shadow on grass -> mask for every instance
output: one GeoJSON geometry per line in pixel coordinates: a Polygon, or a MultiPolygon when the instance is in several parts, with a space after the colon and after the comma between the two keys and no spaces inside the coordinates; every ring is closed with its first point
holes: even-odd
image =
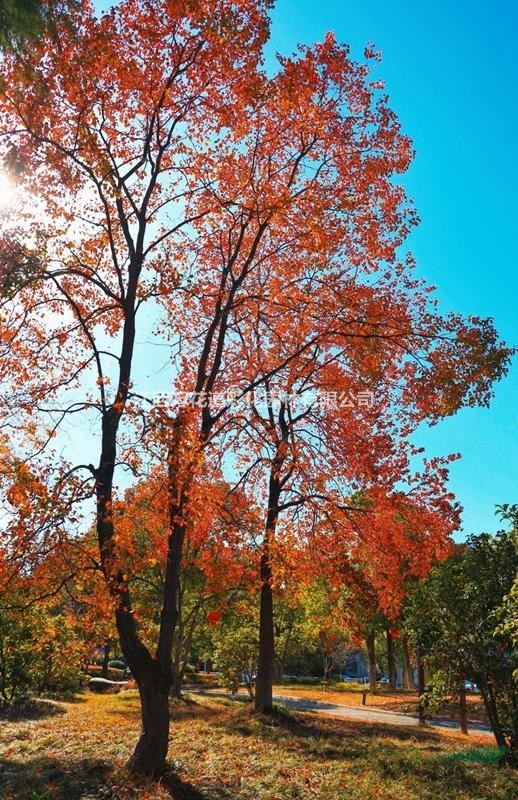
{"type": "MultiPolygon", "coordinates": [[[[25,761],[18,759],[0,759],[0,798],[9,798],[9,800],[82,800],[87,798],[110,798],[114,800],[119,796],[118,788],[123,790],[120,796],[128,798],[127,789],[132,797],[137,797],[141,789],[145,790],[147,796],[155,784],[147,779],[131,778],[123,769],[114,767],[110,762],[98,759],[59,759],[42,757],[25,761]]],[[[207,800],[207,795],[199,790],[192,784],[166,768],[158,783],[168,792],[173,800],[207,800]]],[[[211,800],[225,800],[230,797],[224,787],[211,786],[211,800]]]]}
{"type": "Polygon", "coordinates": [[[26,761],[11,759],[0,759],[0,797],[8,797],[17,800],[77,800],[82,797],[89,791],[94,791],[104,785],[111,770],[110,763],[96,759],[71,760],[67,758],[66,761],[43,757],[26,761]]]}
{"type": "Polygon", "coordinates": [[[53,700],[43,699],[31,699],[5,708],[0,711],[0,721],[9,722],[18,722],[38,720],[44,718],[62,715],[67,713],[67,710],[53,700]]]}
{"type": "Polygon", "coordinates": [[[207,800],[207,795],[203,794],[194,786],[190,783],[181,779],[177,774],[172,772],[170,773],[166,773],[160,780],[161,786],[167,789],[171,796],[175,800],[207,800]]]}
{"type": "Polygon", "coordinates": [[[52,700],[59,702],[65,702],[71,704],[83,704],[88,702],[87,694],[84,690],[80,692],[58,692],[46,694],[44,699],[52,700]]]}
{"type": "Polygon", "coordinates": [[[429,744],[441,744],[441,734],[429,729],[399,727],[378,722],[363,722],[359,720],[337,719],[330,717],[324,717],[310,716],[306,713],[295,712],[282,706],[274,709],[273,713],[269,715],[256,715],[255,718],[265,727],[279,726],[289,731],[291,735],[303,738],[314,737],[331,737],[340,741],[347,741],[360,738],[369,739],[380,737],[385,737],[407,743],[416,741],[429,744]]]}
{"type": "MultiPolygon", "coordinates": [[[[444,750],[446,745],[440,733],[432,730],[405,729],[394,726],[311,716],[294,712],[283,707],[276,707],[271,715],[261,715],[237,713],[230,719],[216,720],[215,724],[225,728],[239,736],[254,736],[275,747],[282,759],[282,752],[300,755],[322,762],[333,761],[349,762],[351,773],[364,773],[366,766],[377,776],[380,784],[389,779],[397,780],[403,776],[415,787],[418,797],[420,788],[427,787],[435,792],[446,781],[456,788],[470,791],[473,798],[486,795],[478,793],[479,787],[466,762],[474,761],[467,751],[463,751],[455,758],[448,759],[444,750]]],[[[489,764],[487,760],[481,763],[489,764]]]]}

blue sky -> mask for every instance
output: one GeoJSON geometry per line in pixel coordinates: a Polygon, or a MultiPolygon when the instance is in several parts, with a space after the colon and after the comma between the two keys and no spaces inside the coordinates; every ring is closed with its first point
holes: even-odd
{"type": "MultiPolygon", "coordinates": [[[[417,157],[403,181],[418,210],[422,222],[409,241],[409,247],[417,258],[419,273],[437,287],[442,310],[493,317],[502,338],[518,346],[518,157],[517,153],[518,109],[517,97],[518,5],[514,0],[288,0],[277,0],[266,58],[270,64],[276,52],[290,54],[298,42],[312,43],[332,29],[339,41],[350,44],[353,56],[361,60],[365,43],[373,41],[384,55],[376,74],[385,80],[388,94],[405,131],[413,140],[417,157]]],[[[518,443],[518,358],[507,378],[495,387],[495,397],[490,409],[467,409],[431,428],[420,429],[418,439],[433,454],[462,452],[462,460],[452,465],[450,485],[464,509],[464,534],[496,530],[499,526],[493,510],[497,503],[518,502],[518,473],[515,453],[518,443]]],[[[105,0],[98,7],[112,4],[105,0]]]]}
{"type": "MultiPolygon", "coordinates": [[[[518,157],[515,143],[518,127],[517,81],[518,5],[512,0],[360,0],[277,0],[268,52],[291,52],[297,42],[320,40],[327,30],[333,30],[338,40],[350,44],[354,57],[361,58],[365,44],[372,39],[384,55],[377,71],[385,81],[391,104],[414,143],[417,157],[403,181],[422,218],[408,245],[417,257],[420,274],[437,286],[441,309],[494,317],[497,329],[509,343],[518,344],[518,157]]],[[[518,363],[516,359],[509,376],[495,387],[495,399],[489,409],[466,409],[431,429],[420,429],[418,440],[433,454],[461,451],[462,460],[452,465],[450,486],[463,506],[464,533],[498,529],[493,506],[503,502],[518,502],[518,475],[516,457],[518,442],[518,363]]]]}

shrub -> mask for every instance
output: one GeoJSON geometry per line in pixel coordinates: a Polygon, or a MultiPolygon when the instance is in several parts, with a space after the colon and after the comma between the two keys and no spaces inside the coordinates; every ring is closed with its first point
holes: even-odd
{"type": "Polygon", "coordinates": [[[115,660],[110,660],[108,663],[108,667],[111,669],[121,670],[125,671],[126,670],[126,666],[125,662],[119,659],[113,659],[115,660]]]}
{"type": "Polygon", "coordinates": [[[73,690],[80,685],[83,655],[83,646],[77,635],[71,622],[61,614],[55,614],[51,608],[33,606],[29,608],[5,611],[0,614],[0,697],[3,704],[9,704],[28,695],[73,690]]]}
{"type": "Polygon", "coordinates": [[[109,680],[122,681],[125,675],[126,669],[109,668],[108,671],[107,676],[109,680]]]}

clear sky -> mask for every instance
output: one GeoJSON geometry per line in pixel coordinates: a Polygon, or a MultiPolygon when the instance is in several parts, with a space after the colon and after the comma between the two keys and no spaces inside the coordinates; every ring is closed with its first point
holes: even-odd
{"type": "MultiPolygon", "coordinates": [[[[277,0],[267,54],[269,63],[276,53],[290,54],[298,42],[312,43],[332,29],[339,41],[350,44],[353,56],[361,60],[365,44],[372,40],[384,55],[376,74],[385,80],[392,106],[414,142],[417,157],[403,181],[423,220],[408,242],[418,261],[420,274],[437,287],[442,310],[493,317],[500,334],[511,344],[518,345],[518,65],[518,3],[514,0],[277,0]]],[[[496,395],[490,409],[468,409],[430,429],[420,429],[418,438],[431,454],[462,452],[462,460],[452,465],[450,485],[464,508],[464,533],[498,529],[493,507],[498,503],[518,503],[518,358],[508,377],[494,388],[496,395]]],[[[112,5],[108,0],[98,1],[97,7],[112,5]]]]}
{"type": "MultiPolygon", "coordinates": [[[[403,181],[420,214],[421,223],[409,242],[423,276],[437,287],[442,309],[494,317],[497,329],[509,343],[518,344],[518,66],[518,2],[509,0],[278,0],[274,15],[269,53],[292,51],[296,43],[320,39],[328,29],[352,47],[352,54],[361,59],[364,45],[372,39],[384,55],[377,72],[385,80],[392,106],[415,145],[416,159],[403,181]]],[[[468,409],[432,428],[419,431],[419,441],[434,453],[461,452],[464,458],[451,466],[451,486],[464,508],[464,533],[497,529],[494,504],[518,501],[518,363],[516,359],[509,376],[495,388],[495,399],[489,409],[468,409]]]]}

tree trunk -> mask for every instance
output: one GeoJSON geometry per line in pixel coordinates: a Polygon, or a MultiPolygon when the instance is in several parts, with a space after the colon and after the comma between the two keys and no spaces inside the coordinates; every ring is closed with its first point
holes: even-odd
{"type": "Polygon", "coordinates": [[[497,745],[501,747],[507,747],[507,742],[504,734],[502,730],[493,691],[490,686],[479,687],[485,704],[487,714],[497,745]]]}
{"type": "MultiPolygon", "coordinates": [[[[422,655],[422,649],[419,645],[416,649],[416,658],[418,678],[418,693],[420,699],[424,693],[425,689],[425,682],[424,667],[422,655]]],[[[424,710],[420,704],[419,709],[419,724],[423,725],[426,723],[424,710]]]]}
{"type": "Polygon", "coordinates": [[[156,679],[150,679],[139,682],[139,688],[142,720],[141,735],[134,752],[127,763],[127,767],[131,773],[154,778],[159,776],[162,770],[167,756],[169,737],[169,695],[167,683],[156,679]]]}
{"type": "Polygon", "coordinates": [[[182,676],[181,671],[176,663],[172,661],[172,670],[171,683],[170,696],[176,699],[180,699],[181,695],[182,681],[182,676]]]}
{"type": "Polygon", "coordinates": [[[466,692],[464,678],[461,682],[459,689],[459,711],[460,729],[463,734],[468,735],[468,716],[467,711],[466,692]]]}
{"type": "Polygon", "coordinates": [[[404,635],[402,645],[403,643],[404,663],[404,685],[405,689],[411,690],[415,689],[414,679],[410,649],[407,637],[404,635]]]}
{"type": "Polygon", "coordinates": [[[102,677],[106,679],[108,676],[108,668],[110,653],[110,646],[111,644],[109,639],[105,641],[103,658],[102,669],[102,677]]]}
{"type": "MultiPolygon", "coordinates": [[[[260,610],[259,650],[258,669],[255,690],[254,706],[256,711],[262,713],[270,713],[272,708],[274,650],[273,603],[271,584],[263,579],[261,590],[260,610]]],[[[269,558],[263,554],[261,561],[261,573],[264,574],[265,570],[264,564],[269,558]]]]}
{"type": "Polygon", "coordinates": [[[394,651],[394,641],[391,634],[389,629],[386,630],[387,652],[389,686],[391,690],[395,690],[397,681],[396,670],[395,658],[394,651]]]}
{"type": "Polygon", "coordinates": [[[273,597],[271,584],[272,576],[269,545],[275,534],[277,521],[279,513],[279,500],[281,492],[280,473],[285,458],[278,454],[271,466],[269,483],[268,508],[266,519],[264,539],[262,545],[260,568],[261,589],[260,602],[259,646],[258,667],[255,691],[254,706],[256,711],[262,713],[268,713],[272,712],[273,676],[275,651],[274,638],[273,597]]]}
{"type": "Polygon", "coordinates": [[[284,665],[280,661],[276,660],[274,666],[273,679],[275,684],[282,684],[284,671],[284,665]]]}
{"type": "Polygon", "coordinates": [[[377,673],[375,649],[375,634],[371,631],[366,637],[366,641],[369,665],[369,677],[370,691],[373,695],[377,693],[377,673]]]}

